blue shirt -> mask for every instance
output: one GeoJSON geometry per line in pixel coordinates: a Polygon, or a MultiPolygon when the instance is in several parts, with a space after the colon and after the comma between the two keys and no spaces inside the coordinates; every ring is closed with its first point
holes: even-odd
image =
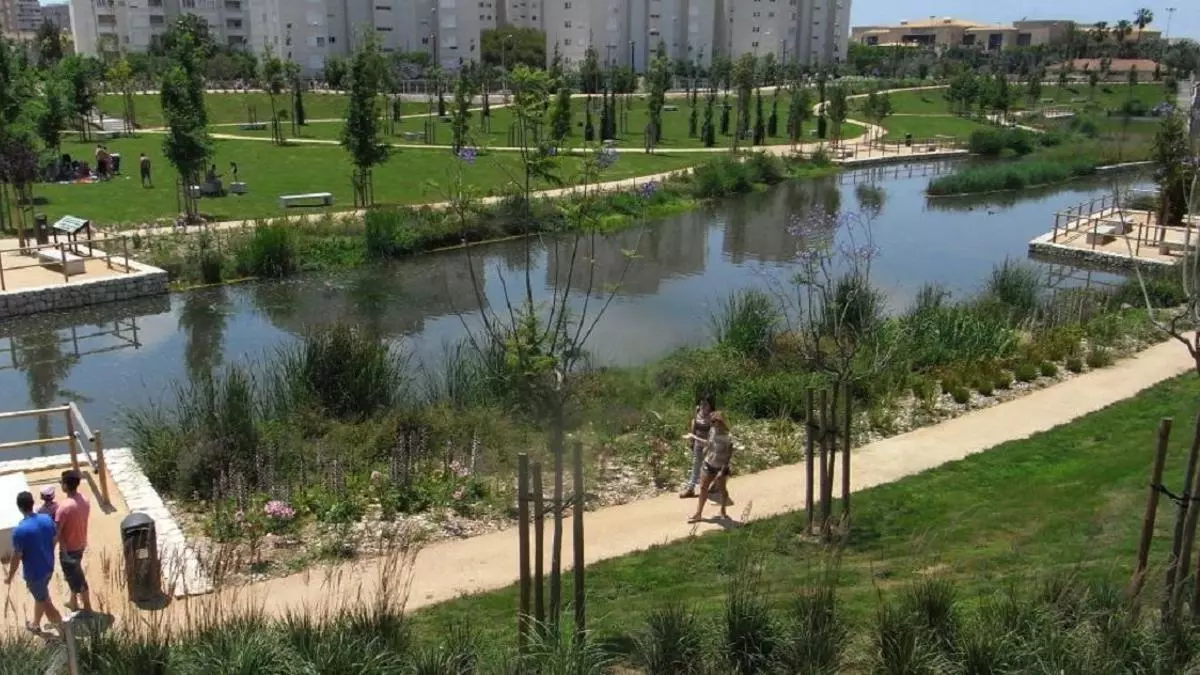
{"type": "Polygon", "coordinates": [[[56,532],[54,522],[48,515],[35,513],[25,517],[14,530],[12,536],[13,550],[21,555],[23,570],[23,576],[26,580],[39,581],[49,578],[53,574],[54,564],[54,540],[56,532]]]}

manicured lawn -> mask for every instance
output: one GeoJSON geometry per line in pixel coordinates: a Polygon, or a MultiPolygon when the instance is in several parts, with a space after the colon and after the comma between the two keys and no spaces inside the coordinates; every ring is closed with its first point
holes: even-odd
{"type": "MultiPolygon", "coordinates": [[[[270,99],[265,93],[253,92],[241,94],[208,94],[205,98],[211,124],[243,123],[249,120],[249,108],[253,107],[260,121],[269,120],[271,110],[270,99]]],[[[345,118],[346,97],[338,94],[306,94],[303,99],[307,119],[345,118]]],[[[138,94],[133,97],[136,120],[140,128],[162,127],[164,123],[158,94],[138,94]]],[[[99,97],[99,107],[106,116],[119,117],[124,113],[123,98],[119,95],[104,95],[99,97]]],[[[424,103],[404,102],[404,114],[416,114],[425,111],[426,107],[424,103]]],[[[279,109],[290,111],[290,95],[276,96],[276,104],[279,109]]]]}
{"type": "MultiPolygon", "coordinates": [[[[1165,481],[1177,489],[1192,432],[1200,380],[1191,373],[1145,391],[1141,395],[1029,439],[1011,442],[946,466],[859,493],[854,502],[854,528],[847,551],[842,554],[838,582],[851,615],[864,620],[883,594],[936,571],[958,582],[961,593],[994,589],[1051,572],[1074,572],[1086,578],[1111,577],[1123,583],[1132,568],[1158,421],[1163,417],[1175,418],[1165,481]]],[[[748,551],[761,558],[761,576],[770,595],[783,602],[827,572],[828,554],[795,538],[804,517],[799,513],[754,523],[733,533],[716,533],[604,562],[588,569],[589,618],[603,635],[625,635],[643,625],[647,611],[673,603],[692,604],[705,613],[722,612],[725,576],[731,556],[748,551]]],[[[502,591],[453,601],[415,614],[423,625],[459,617],[486,631],[512,632],[516,605],[515,587],[502,591]]],[[[1160,506],[1153,562],[1165,561],[1174,509],[1165,498],[1160,506]]],[[[1159,578],[1157,572],[1148,581],[1151,591],[1159,578]]]]}
{"type": "MultiPolygon", "coordinates": [[[[286,212],[277,205],[278,195],[329,191],[336,197],[335,211],[352,207],[351,168],[346,152],[338,146],[297,144],[280,147],[261,141],[216,141],[214,163],[227,175],[230,161],[238,162],[241,180],[248,184],[248,195],[201,199],[200,211],[217,220],[267,217],[306,211],[293,208],[286,212]]],[[[109,182],[93,184],[38,184],[35,189],[39,210],[53,220],[68,214],[92,219],[101,225],[144,222],[178,215],[174,172],[162,154],[162,136],[146,134],[139,138],[114,140],[107,144],[110,150],[122,155],[124,174],[109,182]],[[143,190],[138,179],[137,159],[141,151],[152,156],[155,187],[143,190]]],[[[374,180],[377,203],[417,203],[441,201],[455,172],[462,168],[465,181],[481,194],[496,193],[519,174],[517,156],[498,153],[480,156],[474,165],[464,165],[447,150],[397,150],[387,163],[375,169],[374,180]]],[[[704,155],[643,154],[626,151],[602,177],[607,180],[655,173],[689,166],[704,160],[704,155]]],[[[568,184],[576,179],[580,159],[562,158],[560,174],[568,184]]],[[[90,159],[92,144],[65,143],[62,151],[90,159]]]]}
{"type": "Polygon", "coordinates": [[[881,125],[887,129],[886,140],[903,140],[906,134],[911,134],[915,140],[928,139],[937,136],[953,136],[965,142],[972,132],[989,127],[991,125],[968,118],[949,115],[914,116],[904,115],[893,115],[884,119],[881,125]]]}
{"type": "MultiPolygon", "coordinates": [[[[1025,96],[1026,88],[1024,82],[1017,86],[1018,94],[1014,109],[1035,109],[1045,105],[1082,109],[1092,102],[1102,109],[1119,108],[1131,95],[1130,88],[1124,83],[1103,83],[1098,86],[1093,100],[1090,88],[1087,84],[1071,84],[1066,89],[1053,85],[1044,85],[1038,101],[1031,101],[1025,96]],[[1040,99],[1052,99],[1053,103],[1041,104],[1040,99]]],[[[950,103],[945,99],[946,88],[905,91],[889,94],[894,113],[925,115],[952,113],[950,103]]],[[[1151,107],[1165,98],[1165,89],[1161,83],[1145,83],[1134,86],[1132,96],[1151,107]]],[[[856,109],[860,109],[866,99],[859,98],[852,101],[856,109]]]]}
{"type": "MultiPolygon", "coordinates": [[[[893,92],[888,95],[891,102],[894,113],[903,114],[917,114],[921,115],[950,114],[949,104],[944,97],[947,88],[908,91],[893,92]]],[[[860,110],[867,100],[863,97],[851,100],[855,110],[860,110]]]]}

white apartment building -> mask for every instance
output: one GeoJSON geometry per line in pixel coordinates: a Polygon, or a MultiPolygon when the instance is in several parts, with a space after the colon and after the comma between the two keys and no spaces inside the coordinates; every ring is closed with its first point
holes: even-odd
{"type": "Polygon", "coordinates": [[[37,0],[0,0],[0,27],[5,35],[13,36],[35,32],[42,22],[42,14],[40,6],[37,0]]]}
{"type": "Polygon", "coordinates": [[[849,35],[850,0],[809,0],[800,4],[799,31],[794,52],[799,63],[809,66],[845,61],[847,55],[849,35]]]}
{"type": "Polygon", "coordinates": [[[250,0],[70,0],[70,20],[77,53],[95,55],[116,53],[122,50],[137,52],[148,50],[161,36],[175,19],[184,14],[195,14],[207,22],[216,40],[221,44],[236,46],[249,44],[250,22],[246,6],[250,0]]]}
{"type": "Polygon", "coordinates": [[[62,30],[68,31],[71,29],[70,20],[70,7],[68,3],[62,2],[63,3],[48,4],[41,7],[42,20],[50,22],[62,30]]]}
{"type": "Polygon", "coordinates": [[[259,56],[268,53],[298,64],[304,73],[311,76],[323,71],[326,59],[332,54],[343,53],[345,49],[347,16],[344,3],[328,3],[323,0],[250,0],[250,27],[252,48],[259,56]]]}

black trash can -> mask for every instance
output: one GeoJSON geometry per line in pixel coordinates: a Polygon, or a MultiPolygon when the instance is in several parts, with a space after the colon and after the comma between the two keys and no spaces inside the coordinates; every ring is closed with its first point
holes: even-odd
{"type": "Polygon", "coordinates": [[[905,136],[905,145],[909,147],[913,146],[912,145],[912,134],[910,133],[906,133],[905,136]]]}
{"type": "Polygon", "coordinates": [[[113,174],[120,174],[121,160],[121,155],[118,153],[111,153],[111,168],[113,174]]]}
{"type": "Polygon", "coordinates": [[[131,601],[144,602],[156,600],[161,596],[161,573],[155,524],[152,518],[144,513],[134,512],[124,518],[120,525],[124,556],[126,581],[131,601]]]}
{"type": "Polygon", "coordinates": [[[48,219],[45,214],[35,214],[34,221],[35,237],[38,245],[44,245],[49,244],[50,235],[49,230],[48,219]]]}

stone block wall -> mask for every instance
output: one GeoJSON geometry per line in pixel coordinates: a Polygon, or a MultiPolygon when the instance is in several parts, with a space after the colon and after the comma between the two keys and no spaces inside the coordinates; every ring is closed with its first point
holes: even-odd
{"type": "Polygon", "coordinates": [[[1129,255],[1069,246],[1052,242],[1049,232],[1029,242],[1028,251],[1030,257],[1040,261],[1064,264],[1095,270],[1122,273],[1132,272],[1138,266],[1151,269],[1170,268],[1175,263],[1156,259],[1142,258],[1134,258],[1129,255]]]}
{"type": "Polygon", "coordinates": [[[169,293],[169,283],[167,271],[134,262],[130,264],[134,271],[128,274],[91,279],[73,280],[69,283],[0,292],[0,319],[51,311],[71,309],[103,303],[169,293]]]}

